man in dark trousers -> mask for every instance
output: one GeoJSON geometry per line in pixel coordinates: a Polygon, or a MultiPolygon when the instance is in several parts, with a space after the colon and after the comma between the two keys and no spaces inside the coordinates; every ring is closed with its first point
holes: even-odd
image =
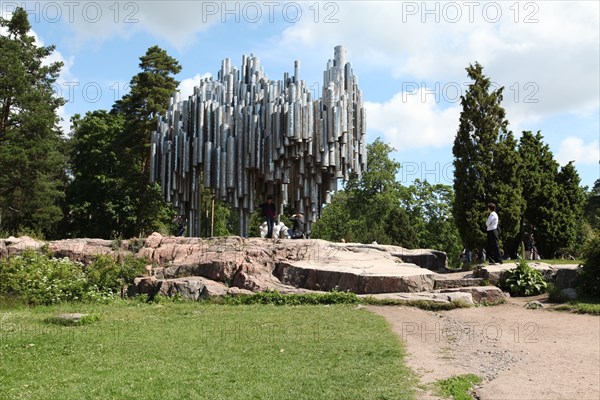
{"type": "Polygon", "coordinates": [[[499,220],[498,216],[496,212],[496,205],[493,203],[489,203],[487,207],[489,214],[488,218],[486,222],[487,230],[487,255],[489,260],[489,264],[492,265],[498,263],[502,264],[502,260],[500,255],[499,242],[499,235],[498,228],[499,220]]]}
{"type": "Polygon", "coordinates": [[[266,220],[268,228],[268,231],[266,237],[268,238],[272,238],[273,232],[274,223],[276,214],[276,209],[271,196],[268,196],[266,202],[260,205],[261,211],[262,209],[263,216],[266,220]]]}
{"type": "Polygon", "coordinates": [[[293,214],[290,219],[290,220],[293,224],[293,229],[289,232],[291,240],[292,239],[300,239],[304,237],[304,216],[301,214],[293,214]]]}

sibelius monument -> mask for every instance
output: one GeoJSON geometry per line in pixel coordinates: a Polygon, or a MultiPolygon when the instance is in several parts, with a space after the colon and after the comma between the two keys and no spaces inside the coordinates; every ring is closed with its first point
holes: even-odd
{"type": "Polygon", "coordinates": [[[308,85],[300,79],[299,62],[295,61],[293,75],[284,74],[283,80],[271,80],[267,78],[256,56],[243,56],[240,70],[232,66],[230,59],[224,59],[216,79],[208,78],[202,80],[188,99],[181,99],[178,92],[171,98],[167,113],[159,118],[157,129],[152,135],[151,150],[150,181],[160,183],[166,200],[172,203],[179,213],[187,218],[187,230],[191,236],[200,236],[201,195],[203,188],[209,188],[216,198],[226,202],[239,211],[239,235],[248,237],[249,220],[258,200],[264,200],[269,194],[280,211],[285,205],[304,215],[307,229],[320,217],[323,204],[328,203],[340,179],[346,181],[351,173],[361,174],[366,167],[366,118],[361,92],[344,48],[338,45],[334,51],[334,60],[329,60],[323,75],[322,97],[314,100],[308,85]]]}

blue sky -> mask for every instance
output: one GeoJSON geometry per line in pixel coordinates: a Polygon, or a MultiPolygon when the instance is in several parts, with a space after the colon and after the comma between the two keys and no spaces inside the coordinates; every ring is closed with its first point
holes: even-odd
{"type": "Polygon", "coordinates": [[[127,92],[127,83],[138,71],[139,58],[150,46],[157,44],[178,60],[184,69],[178,76],[183,94],[189,94],[202,75],[215,74],[226,56],[239,66],[243,54],[256,54],[270,79],[281,79],[284,72],[293,72],[294,59],[301,61],[301,78],[318,88],[322,81],[322,72],[336,45],[345,45],[365,100],[369,141],[380,137],[398,150],[392,155],[404,165],[399,177],[406,185],[416,178],[451,184],[452,143],[458,124],[460,105],[458,97],[465,89],[467,80],[465,70],[469,63],[480,62],[493,82],[505,87],[504,106],[513,132],[518,136],[522,130],[541,131],[561,165],[573,159],[585,185],[591,186],[600,176],[600,1],[453,2],[371,1],[263,1],[228,2],[174,1],[113,1],[1,1],[0,8],[3,16],[8,18],[16,6],[24,5],[29,13],[33,29],[40,43],[57,45],[52,59],[66,63],[56,88],[69,100],[61,112],[67,132],[70,115],[93,110],[110,108],[115,99],[127,92]]]}

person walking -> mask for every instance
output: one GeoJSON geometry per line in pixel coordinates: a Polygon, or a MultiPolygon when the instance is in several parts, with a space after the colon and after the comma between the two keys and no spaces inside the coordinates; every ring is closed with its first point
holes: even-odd
{"type": "Polygon", "coordinates": [[[263,216],[266,220],[268,229],[267,233],[266,238],[272,238],[273,234],[273,230],[275,218],[276,214],[277,214],[276,209],[271,196],[268,196],[266,202],[260,205],[261,211],[262,209],[263,216]]]}
{"type": "Polygon", "coordinates": [[[499,222],[499,218],[496,212],[496,205],[493,203],[489,203],[487,206],[489,213],[486,223],[487,229],[487,255],[489,260],[489,264],[492,265],[498,263],[502,264],[502,259],[500,255],[499,242],[499,233],[498,228],[499,222]]]}

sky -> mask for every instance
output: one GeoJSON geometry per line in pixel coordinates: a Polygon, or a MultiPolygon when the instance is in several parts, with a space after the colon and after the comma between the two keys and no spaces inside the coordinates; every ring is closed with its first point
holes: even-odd
{"type": "Polygon", "coordinates": [[[7,19],[18,5],[28,10],[33,32],[40,44],[57,46],[49,61],[61,61],[65,64],[54,89],[68,101],[60,111],[63,129],[68,133],[70,116],[107,108],[128,91],[127,84],[139,70],[139,59],[152,45],[158,45],[179,61],[183,70],[177,75],[182,95],[188,96],[202,77],[216,75],[224,58],[231,58],[234,65],[240,65],[243,54],[258,56],[268,77],[282,80],[284,72],[293,73],[294,61],[300,60],[301,78],[318,91],[322,82],[322,74],[337,45],[344,45],[363,94],[367,115],[368,142],[379,137],[396,149],[391,156],[403,165],[398,177],[405,185],[418,178],[433,183],[452,184],[452,143],[459,124],[460,100],[468,85],[465,67],[478,61],[496,87],[504,87],[503,106],[506,110],[510,129],[518,138],[522,131],[540,131],[561,165],[573,160],[585,186],[591,186],[600,176],[600,1],[321,1],[173,1],[159,0],[137,1],[0,1],[0,13],[7,19]]]}

